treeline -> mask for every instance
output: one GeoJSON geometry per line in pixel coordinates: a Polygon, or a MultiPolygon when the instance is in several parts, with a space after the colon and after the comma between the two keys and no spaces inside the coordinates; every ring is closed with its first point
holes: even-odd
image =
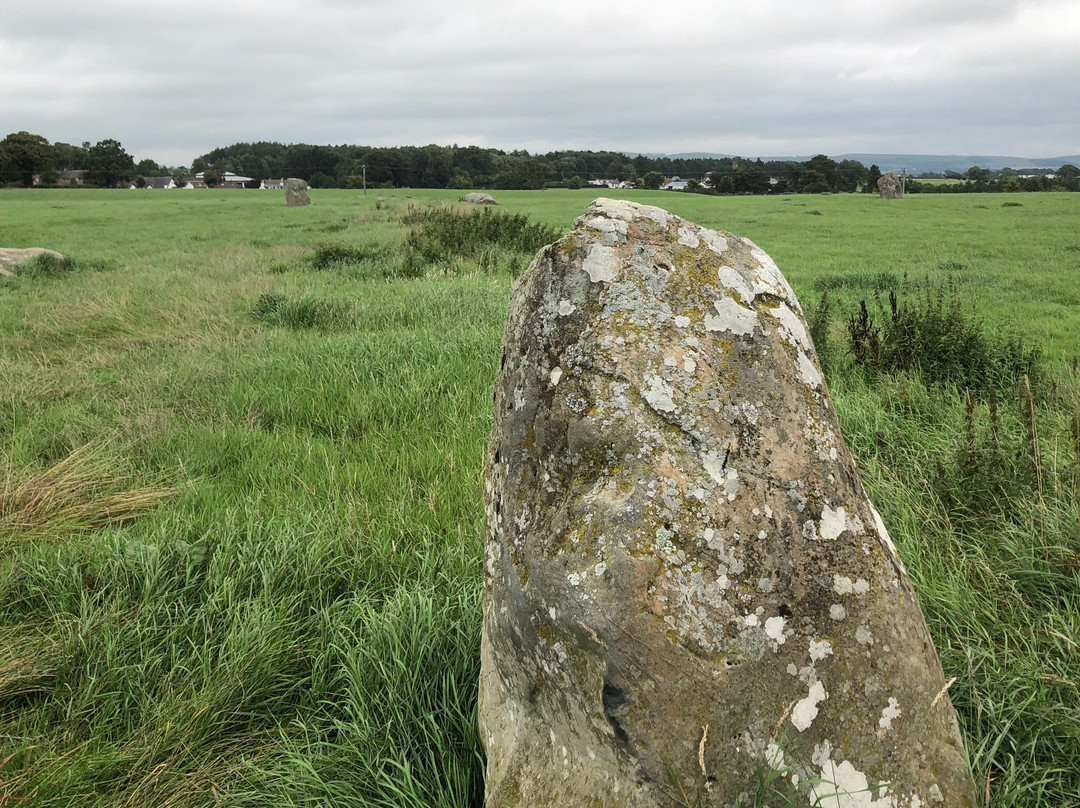
{"type": "MultiPolygon", "coordinates": [[[[314,188],[400,187],[429,188],[541,189],[547,187],[577,188],[599,180],[641,188],[660,188],[666,181],[679,178],[678,189],[697,193],[730,195],[863,192],[874,193],[882,171],[855,160],[836,161],[822,154],[805,161],[755,160],[738,157],[710,158],[633,157],[614,151],[555,151],[544,154],[466,146],[379,147],[340,145],[285,144],[265,141],[221,147],[194,159],[190,173],[205,172],[208,185],[228,172],[257,180],[290,177],[304,178],[314,188]]],[[[144,176],[172,176],[178,185],[185,183],[189,168],[162,166],[147,158],[136,163],[117,140],[107,139],[95,144],[50,143],[44,136],[25,132],[11,133],[0,142],[0,184],[54,185],[66,170],[85,171],[84,183],[112,188],[144,176]]],[[[907,178],[907,193],[945,193],[1080,190],[1080,168],[1067,164],[1054,173],[1023,176],[1011,168],[995,172],[975,166],[963,174],[955,172],[921,181],[907,178]]]]}
{"type": "Polygon", "coordinates": [[[1080,168],[1066,163],[1055,172],[1041,173],[1024,176],[1014,169],[1003,169],[994,173],[987,169],[973,166],[963,174],[953,172],[944,176],[944,183],[936,178],[924,181],[907,180],[907,193],[988,193],[1013,192],[1080,191],[1080,168]]]}
{"type": "Polygon", "coordinates": [[[547,187],[578,187],[594,180],[610,180],[638,187],[659,187],[663,180],[678,177],[689,183],[688,190],[728,194],[801,193],[855,191],[880,177],[876,167],[868,168],[858,161],[846,160],[838,163],[821,154],[805,162],[752,160],[743,158],[676,158],[639,155],[633,157],[614,151],[555,151],[544,154],[483,148],[475,146],[372,147],[348,145],[324,146],[261,142],[241,143],[214,150],[193,160],[192,171],[230,172],[256,178],[299,177],[314,187],[358,188],[366,182],[369,187],[540,189],[547,187]]]}

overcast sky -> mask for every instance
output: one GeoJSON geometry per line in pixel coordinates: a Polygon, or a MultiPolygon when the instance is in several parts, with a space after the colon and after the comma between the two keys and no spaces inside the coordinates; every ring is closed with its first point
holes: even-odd
{"type": "Polygon", "coordinates": [[[214,147],[255,140],[378,145],[475,145],[535,151],[574,148],[659,152],[719,152],[758,156],[848,152],[978,154],[1045,157],[1080,153],[1080,0],[624,0],[395,0],[173,0],[0,0],[0,136],[21,129],[73,144],[115,137],[134,156],[182,166],[214,147]]]}

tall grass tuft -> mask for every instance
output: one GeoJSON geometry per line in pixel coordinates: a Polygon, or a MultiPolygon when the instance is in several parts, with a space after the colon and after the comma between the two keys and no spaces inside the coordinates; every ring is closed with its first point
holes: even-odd
{"type": "Polygon", "coordinates": [[[154,508],[175,495],[177,489],[169,487],[127,487],[132,481],[129,473],[107,452],[104,443],[84,445],[43,471],[23,475],[9,463],[0,482],[0,552],[11,549],[13,545],[29,540],[45,538],[59,539],[107,525],[128,521],[154,508]]]}

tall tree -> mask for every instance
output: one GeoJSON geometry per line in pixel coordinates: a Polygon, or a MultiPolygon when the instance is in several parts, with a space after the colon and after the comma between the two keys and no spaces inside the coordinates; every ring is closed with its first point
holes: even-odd
{"type": "Polygon", "coordinates": [[[877,183],[882,175],[880,169],[876,164],[872,164],[868,170],[866,178],[862,188],[863,192],[868,193],[878,193],[877,183]]]}
{"type": "Polygon", "coordinates": [[[122,182],[131,180],[135,173],[135,164],[133,159],[124,149],[119,141],[112,139],[104,139],[89,149],[87,175],[87,179],[90,183],[106,187],[112,187],[122,182]]]}
{"type": "Polygon", "coordinates": [[[24,131],[9,134],[0,144],[0,178],[6,182],[17,182],[28,188],[33,184],[34,174],[40,173],[52,168],[55,158],[54,149],[47,139],[42,136],[24,131]]]}

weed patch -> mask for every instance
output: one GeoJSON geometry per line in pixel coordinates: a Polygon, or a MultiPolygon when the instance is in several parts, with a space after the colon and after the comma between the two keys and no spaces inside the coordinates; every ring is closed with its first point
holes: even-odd
{"type": "Polygon", "coordinates": [[[935,287],[927,280],[920,293],[904,300],[891,290],[887,310],[878,302],[880,326],[873,320],[865,300],[860,302],[859,311],[848,316],[847,329],[855,364],[875,374],[915,372],[930,384],[945,384],[972,390],[984,398],[993,389],[1013,389],[1025,377],[1037,382],[1042,376],[1041,351],[1025,342],[1018,334],[988,333],[978,319],[964,307],[954,281],[935,287]]]}

